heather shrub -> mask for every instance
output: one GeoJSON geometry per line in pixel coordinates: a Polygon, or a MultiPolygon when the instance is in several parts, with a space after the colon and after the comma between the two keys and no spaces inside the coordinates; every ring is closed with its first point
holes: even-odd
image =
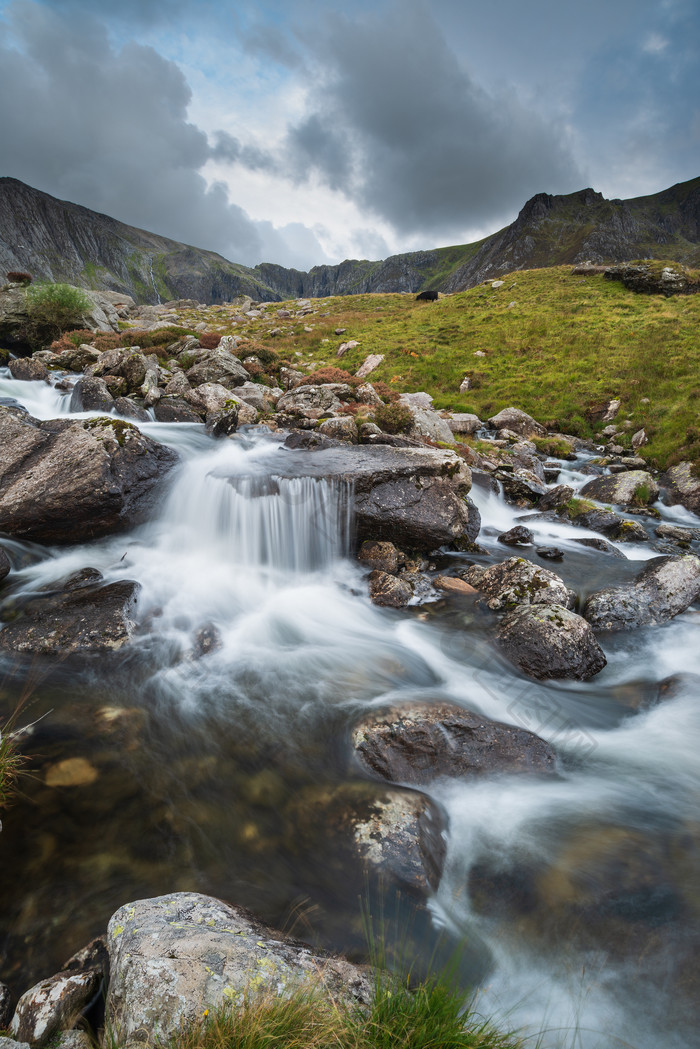
{"type": "Polygon", "coordinates": [[[413,416],[409,408],[402,404],[396,403],[382,405],[376,410],[375,417],[376,424],[385,432],[392,434],[407,433],[410,429],[413,422],[413,416]]]}
{"type": "Polygon", "coordinates": [[[359,379],[348,372],[342,369],[332,366],[327,366],[318,369],[302,379],[295,383],[295,386],[306,385],[319,385],[333,383],[345,383],[355,388],[362,384],[363,380],[359,379]]]}
{"type": "Polygon", "coordinates": [[[198,333],[197,337],[201,347],[210,350],[215,349],[219,344],[221,340],[221,334],[214,332],[204,332],[198,333]]]}
{"type": "Polygon", "coordinates": [[[7,281],[14,283],[19,283],[27,286],[31,284],[33,279],[32,275],[30,273],[23,271],[9,271],[6,275],[7,281]]]}

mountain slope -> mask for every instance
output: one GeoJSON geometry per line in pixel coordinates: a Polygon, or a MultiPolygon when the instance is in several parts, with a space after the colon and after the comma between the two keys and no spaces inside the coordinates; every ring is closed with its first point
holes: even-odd
{"type": "Polygon", "coordinates": [[[584,261],[617,262],[643,257],[661,257],[696,266],[700,264],[700,177],[655,194],[628,200],[608,200],[590,188],[566,195],[537,194],[527,202],[513,223],[480,242],[398,255],[380,261],[348,260],[334,266],[320,266],[304,272],[265,262],[253,268],[232,263],[216,253],[192,247],[128,225],[75,204],[57,200],[14,179],[0,178],[0,274],[12,269],[27,270],[40,277],[94,288],[128,292],[140,303],[188,297],[207,303],[225,302],[242,293],[261,300],[375,292],[460,291],[514,269],[543,267],[584,261]]]}
{"type": "Polygon", "coordinates": [[[262,285],[251,269],[228,261],[216,253],[196,248],[122,223],[110,217],[72,203],[61,201],[12,178],[0,178],[0,274],[12,270],[25,270],[40,278],[92,288],[126,292],[142,303],[179,298],[191,298],[205,302],[222,302],[244,293],[256,298],[276,298],[273,290],[262,285]]]}

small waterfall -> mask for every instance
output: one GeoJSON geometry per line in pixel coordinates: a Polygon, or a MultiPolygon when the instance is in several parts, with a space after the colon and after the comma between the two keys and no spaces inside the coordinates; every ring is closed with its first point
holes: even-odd
{"type": "Polygon", "coordinates": [[[257,566],[292,573],[315,571],[348,554],[352,528],[352,490],[348,482],[304,477],[290,478],[265,473],[222,476],[209,472],[203,475],[196,465],[187,469],[173,491],[164,514],[164,520],[187,536],[200,550],[207,550],[213,564],[237,565],[249,569],[257,566]]]}
{"type": "Polygon", "coordinates": [[[160,305],[162,301],[155,282],[153,271],[153,258],[151,255],[149,258],[150,276],[153,289],[156,296],[157,304],[160,305]]]}

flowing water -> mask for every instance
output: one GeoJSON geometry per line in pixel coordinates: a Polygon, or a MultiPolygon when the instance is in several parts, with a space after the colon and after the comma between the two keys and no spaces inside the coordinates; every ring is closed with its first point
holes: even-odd
{"type": "MultiPolygon", "coordinates": [[[[17,603],[83,567],[97,568],[108,581],[131,578],[141,583],[135,640],[121,656],[76,666],[69,660],[19,667],[7,658],[0,664],[0,718],[23,697],[24,748],[32,769],[0,835],[0,932],[5,958],[0,976],[19,989],[50,973],[105,925],[114,908],[131,899],[188,888],[250,906],[261,916],[323,946],[362,954],[364,908],[382,909],[394,919],[385,936],[410,939],[410,954],[426,969],[459,944],[462,979],[478,988],[481,1011],[541,1035],[544,1047],[696,1046],[700,920],[700,781],[699,614],[692,610],[663,626],[604,639],[608,667],[591,682],[532,683],[496,656],[489,642],[493,619],[465,598],[444,599],[398,612],[374,607],[367,598],[366,574],[352,558],[352,490],[344,483],[294,474],[277,437],[258,430],[216,443],[198,425],[153,423],[141,428],[178,449],[183,459],[153,520],[130,533],[72,547],[52,548],[2,539],[14,565],[0,599],[17,603]],[[399,700],[447,700],[538,733],[557,748],[560,775],[546,779],[500,776],[480,781],[437,783],[428,791],[449,817],[446,867],[438,892],[425,902],[387,879],[367,877],[343,830],[346,811],[359,811],[383,789],[365,778],[352,760],[349,731],[368,709],[399,700]],[[56,786],[51,771],[68,758],[83,758],[89,783],[56,786]]],[[[653,553],[647,545],[618,544],[620,558],[580,545],[581,528],[546,520],[529,522],[539,545],[560,547],[565,559],[552,566],[529,549],[524,555],[558,572],[581,595],[634,576],[653,553]]],[[[71,396],[44,383],[18,383],[0,370],[0,400],[13,397],[41,419],[68,413],[71,396]]],[[[511,554],[496,537],[524,515],[493,491],[473,488],[484,522],[479,542],[502,558],[511,554]]],[[[587,480],[585,459],[563,465],[560,480],[579,488],[587,480]]],[[[659,508],[666,520],[699,525],[683,508],[659,508]]],[[[466,555],[446,553],[435,562],[444,569],[466,564],[466,555]]]]}

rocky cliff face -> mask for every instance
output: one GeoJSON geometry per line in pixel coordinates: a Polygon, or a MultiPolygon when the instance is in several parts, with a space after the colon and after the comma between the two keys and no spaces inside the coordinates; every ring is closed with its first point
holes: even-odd
{"type": "Polygon", "coordinates": [[[262,300],[377,292],[460,291],[510,270],[582,262],[619,262],[648,257],[671,259],[690,265],[700,265],[700,177],[654,195],[626,200],[608,200],[590,188],[560,197],[542,193],[530,199],[512,224],[479,243],[396,255],[382,261],[347,260],[335,266],[318,266],[306,272],[266,263],[251,268],[229,262],[220,255],[161,237],[33,189],[15,179],[0,179],[0,275],[9,270],[28,270],[37,276],[88,287],[129,293],[140,304],[187,297],[208,303],[228,301],[241,293],[262,300]]]}

